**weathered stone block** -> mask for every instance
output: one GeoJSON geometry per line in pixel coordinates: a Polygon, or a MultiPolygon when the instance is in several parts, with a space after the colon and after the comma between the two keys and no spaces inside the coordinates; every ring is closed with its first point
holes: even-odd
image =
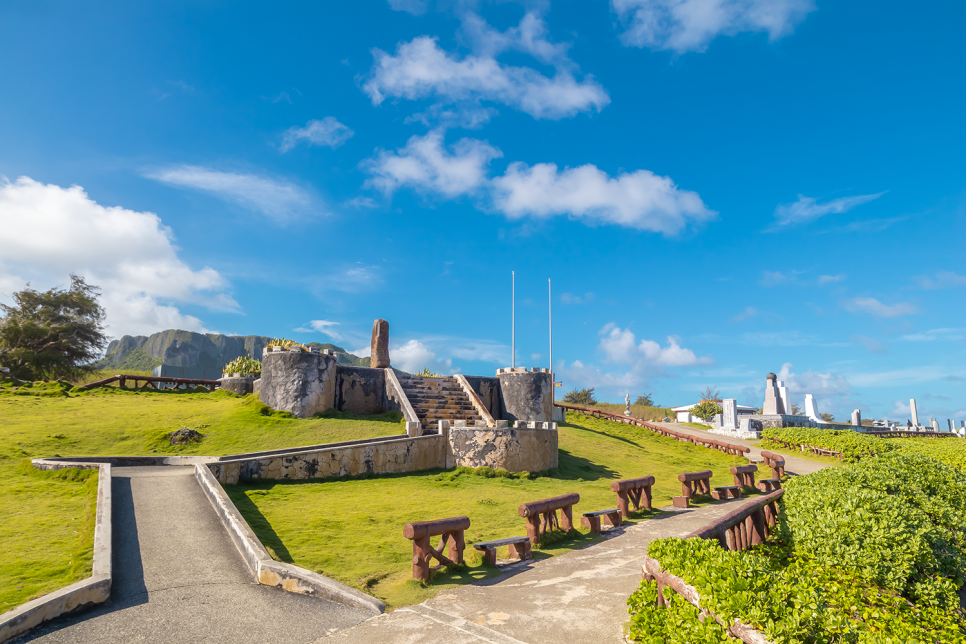
{"type": "Polygon", "coordinates": [[[264,353],[259,399],[273,409],[287,411],[300,418],[307,418],[317,413],[334,407],[337,374],[336,369],[337,360],[334,355],[297,351],[274,351],[264,353]]]}
{"type": "Polygon", "coordinates": [[[224,375],[221,380],[221,388],[236,394],[242,396],[252,393],[255,380],[255,375],[235,376],[224,375]]]}
{"type": "Polygon", "coordinates": [[[528,372],[524,367],[517,370],[499,370],[497,374],[500,383],[502,403],[500,417],[510,421],[537,421],[544,422],[552,420],[553,407],[551,378],[549,373],[541,370],[528,372]]]}
{"type": "Polygon", "coordinates": [[[389,322],[383,319],[376,319],[374,322],[371,341],[371,346],[370,367],[375,368],[386,368],[390,367],[389,343],[389,322]]]}

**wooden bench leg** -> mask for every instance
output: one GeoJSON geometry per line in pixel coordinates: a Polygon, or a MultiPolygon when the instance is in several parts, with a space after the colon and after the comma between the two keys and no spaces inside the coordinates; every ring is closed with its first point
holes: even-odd
{"type": "Polygon", "coordinates": [[[614,527],[618,527],[622,524],[622,520],[620,512],[616,512],[605,515],[605,519],[609,525],[614,527]]]}
{"type": "Polygon", "coordinates": [[[644,498],[644,508],[649,511],[653,509],[652,506],[652,499],[651,486],[646,486],[648,487],[643,488],[644,498]]]}
{"type": "Polygon", "coordinates": [[[562,507],[561,512],[560,528],[566,532],[570,532],[574,530],[572,512],[572,505],[562,507]]]}
{"type": "Polygon", "coordinates": [[[423,537],[418,539],[413,539],[413,579],[428,581],[430,576],[429,566],[430,556],[430,546],[429,537],[423,537]]]}
{"type": "MultiPolygon", "coordinates": [[[[618,508],[624,516],[629,516],[629,499],[634,502],[634,491],[620,491],[616,493],[618,498],[617,502],[618,508]]],[[[634,504],[636,507],[637,503],[634,504]]]]}
{"type": "Polygon", "coordinates": [[[582,517],[581,524],[585,527],[589,528],[591,532],[595,533],[599,535],[601,532],[600,518],[596,516],[591,517],[582,517]]]}
{"type": "Polygon", "coordinates": [[[489,565],[494,566],[496,565],[497,558],[496,555],[496,548],[486,548],[483,553],[484,559],[489,565]]]}
{"type": "Polygon", "coordinates": [[[532,551],[531,544],[529,541],[521,543],[509,545],[509,555],[511,559],[515,557],[523,561],[532,559],[532,551]]]}
{"type": "Polygon", "coordinates": [[[540,530],[541,516],[539,514],[527,517],[527,535],[532,545],[536,545],[540,543],[540,530]]]}

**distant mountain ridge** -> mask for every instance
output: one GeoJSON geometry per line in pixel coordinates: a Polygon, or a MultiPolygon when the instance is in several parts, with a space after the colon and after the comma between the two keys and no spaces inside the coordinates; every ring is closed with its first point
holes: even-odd
{"type": "MultiPolygon", "coordinates": [[[[232,336],[221,334],[203,334],[180,330],[171,329],[146,336],[125,336],[109,344],[104,358],[95,363],[95,368],[136,371],[150,370],[162,364],[180,367],[195,367],[216,370],[239,356],[248,356],[261,360],[263,349],[273,338],[261,336],[232,336]]],[[[356,356],[333,344],[312,342],[306,346],[332,350],[336,353],[339,363],[356,366],[369,366],[369,359],[356,356]]]]}

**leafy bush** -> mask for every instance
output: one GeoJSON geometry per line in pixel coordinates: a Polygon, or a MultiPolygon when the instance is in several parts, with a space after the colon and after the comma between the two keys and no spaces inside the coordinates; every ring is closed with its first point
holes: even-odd
{"type": "Polygon", "coordinates": [[[595,389],[593,388],[579,390],[575,389],[564,396],[563,402],[576,405],[588,406],[589,405],[594,405],[598,402],[595,397],[595,389]]]}
{"type": "Polygon", "coordinates": [[[251,374],[260,375],[261,371],[261,363],[257,360],[247,356],[240,356],[226,364],[222,371],[226,375],[238,373],[243,375],[247,375],[251,374]]]}
{"type": "Polygon", "coordinates": [[[426,368],[414,374],[415,376],[426,377],[433,377],[435,378],[442,377],[440,373],[434,372],[427,368],[426,368]]]}
{"type": "Polygon", "coordinates": [[[713,400],[704,400],[699,403],[690,409],[690,414],[699,418],[706,420],[718,414],[724,413],[722,407],[713,400]]]}
{"type": "Polygon", "coordinates": [[[266,344],[266,347],[273,347],[278,346],[285,350],[294,350],[309,351],[310,349],[306,346],[289,339],[279,338],[274,338],[266,344]]]}
{"type": "MultiPolygon", "coordinates": [[[[649,552],[665,569],[696,587],[703,607],[729,623],[736,618],[761,630],[770,641],[786,643],[839,642],[966,642],[966,622],[956,592],[963,586],[966,561],[966,475],[949,466],[922,455],[890,454],[841,468],[828,468],[811,475],[788,480],[778,528],[767,545],[744,552],[729,552],[712,540],[663,539],[650,543],[649,552]]],[[[643,642],[724,642],[724,634],[709,618],[699,625],[695,608],[667,589],[668,609],[656,609],[656,582],[644,582],[628,601],[632,637],[643,642]]]]}

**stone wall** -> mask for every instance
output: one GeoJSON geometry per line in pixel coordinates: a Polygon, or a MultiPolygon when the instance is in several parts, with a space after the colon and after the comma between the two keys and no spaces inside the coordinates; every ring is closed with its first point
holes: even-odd
{"type": "Polygon", "coordinates": [[[480,398],[492,417],[497,420],[510,420],[504,418],[501,414],[501,405],[500,384],[499,379],[495,377],[465,376],[467,381],[480,398]]]}
{"type": "Polygon", "coordinates": [[[384,369],[380,369],[361,367],[338,366],[335,405],[337,410],[357,415],[366,415],[377,414],[387,411],[386,383],[384,369]]]}
{"type": "Polygon", "coordinates": [[[450,464],[455,466],[474,467],[490,467],[494,469],[505,469],[512,472],[527,471],[533,472],[544,471],[558,466],[558,433],[554,423],[542,422],[517,423],[518,427],[483,428],[479,427],[454,427],[449,430],[450,464]]]}
{"type": "Polygon", "coordinates": [[[548,422],[552,421],[553,405],[551,376],[548,369],[534,368],[530,370],[523,368],[499,369],[496,374],[500,384],[501,402],[500,415],[494,417],[510,421],[527,421],[548,422]]]}
{"type": "Polygon", "coordinates": [[[345,445],[322,446],[311,450],[253,458],[220,461],[206,464],[214,476],[221,484],[235,484],[241,480],[256,479],[301,479],[374,474],[414,472],[420,470],[445,467],[447,435],[429,435],[420,437],[376,441],[345,445]]]}
{"type": "Polygon", "coordinates": [[[235,375],[229,376],[223,375],[221,379],[221,388],[241,396],[247,395],[253,392],[253,384],[256,379],[254,375],[245,375],[247,376],[235,375]]]}
{"type": "Polygon", "coordinates": [[[263,355],[259,395],[260,401],[273,409],[287,411],[300,418],[308,418],[315,414],[334,407],[337,379],[336,367],[337,357],[328,350],[321,353],[314,351],[270,351],[266,349],[263,355]]]}

